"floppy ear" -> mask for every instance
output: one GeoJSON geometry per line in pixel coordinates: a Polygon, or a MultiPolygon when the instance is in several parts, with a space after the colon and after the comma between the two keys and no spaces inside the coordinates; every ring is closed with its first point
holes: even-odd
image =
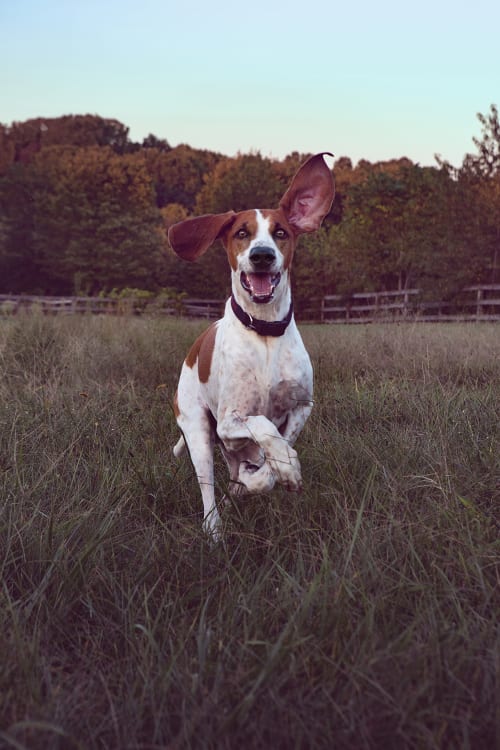
{"type": "Polygon", "coordinates": [[[233,219],[236,214],[232,211],[221,214],[209,214],[185,220],[171,226],[168,232],[168,239],[173,250],[182,258],[189,261],[194,261],[200,256],[216,241],[223,230],[233,219]]]}
{"type": "Polygon", "coordinates": [[[308,159],[300,168],[295,175],[291,184],[283,196],[279,205],[284,210],[291,225],[298,233],[311,232],[317,230],[331,207],[335,193],[335,187],[332,173],[323,159],[324,154],[334,156],[329,152],[322,152],[308,159]]]}

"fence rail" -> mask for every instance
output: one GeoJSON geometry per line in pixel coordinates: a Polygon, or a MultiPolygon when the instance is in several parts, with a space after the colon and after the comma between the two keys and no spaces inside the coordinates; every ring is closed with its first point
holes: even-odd
{"type": "MultiPolygon", "coordinates": [[[[426,322],[443,321],[500,321],[500,284],[471,286],[465,288],[451,300],[434,302],[423,300],[420,289],[409,289],[400,291],[355,293],[349,296],[329,295],[311,301],[314,306],[299,312],[298,316],[300,320],[333,324],[338,323],[364,323],[409,320],[426,322]]],[[[121,299],[105,297],[51,297],[28,295],[0,295],[0,316],[10,316],[26,310],[38,310],[45,314],[149,314],[214,319],[221,317],[225,304],[224,300],[190,298],[166,299],[161,298],[153,299],[131,298],[121,299]]]]}

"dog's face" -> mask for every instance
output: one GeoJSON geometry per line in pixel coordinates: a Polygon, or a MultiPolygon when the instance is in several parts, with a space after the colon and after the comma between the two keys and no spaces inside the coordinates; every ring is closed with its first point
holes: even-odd
{"type": "Polygon", "coordinates": [[[274,300],[287,286],[288,277],[296,242],[296,236],[283,211],[279,210],[249,210],[236,214],[234,219],[222,234],[222,239],[225,246],[232,272],[233,290],[238,297],[248,297],[257,304],[265,304],[274,300]]]}
{"type": "Polygon", "coordinates": [[[232,285],[234,294],[240,304],[261,305],[283,301],[290,290],[289,273],[297,238],[300,234],[316,231],[330,209],[334,196],[334,183],[332,174],[320,153],[307,160],[299,169],[279,203],[279,208],[262,210],[254,209],[236,213],[232,211],[221,214],[210,214],[186,220],[172,226],[169,231],[169,239],[172,247],[178,255],[186,260],[193,261],[201,255],[219,238],[224,242],[232,272],[232,285]]]}

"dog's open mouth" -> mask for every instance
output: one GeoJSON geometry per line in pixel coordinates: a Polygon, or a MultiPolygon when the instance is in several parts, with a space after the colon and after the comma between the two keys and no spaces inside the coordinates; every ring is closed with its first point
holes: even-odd
{"type": "Polygon", "coordinates": [[[253,301],[259,303],[265,303],[269,302],[273,299],[275,290],[281,279],[281,273],[274,274],[261,272],[259,273],[247,273],[242,272],[240,278],[241,284],[245,290],[249,293],[253,301]]]}

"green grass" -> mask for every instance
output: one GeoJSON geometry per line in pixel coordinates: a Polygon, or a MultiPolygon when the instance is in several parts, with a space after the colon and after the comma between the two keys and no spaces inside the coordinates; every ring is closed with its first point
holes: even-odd
{"type": "MultiPolygon", "coordinates": [[[[297,445],[306,487],[300,497],[278,490],[268,496],[246,497],[225,512],[225,543],[213,549],[201,532],[201,502],[189,462],[176,463],[170,451],[178,435],[170,405],[183,356],[202,325],[188,322],[121,318],[49,318],[34,315],[0,322],[0,747],[35,750],[49,748],[324,748],[329,750],[367,748],[493,748],[499,735],[499,639],[500,329],[494,325],[305,327],[303,331],[316,371],[315,410],[297,445]]],[[[222,495],[227,476],[220,470],[217,481],[222,495]]]]}

